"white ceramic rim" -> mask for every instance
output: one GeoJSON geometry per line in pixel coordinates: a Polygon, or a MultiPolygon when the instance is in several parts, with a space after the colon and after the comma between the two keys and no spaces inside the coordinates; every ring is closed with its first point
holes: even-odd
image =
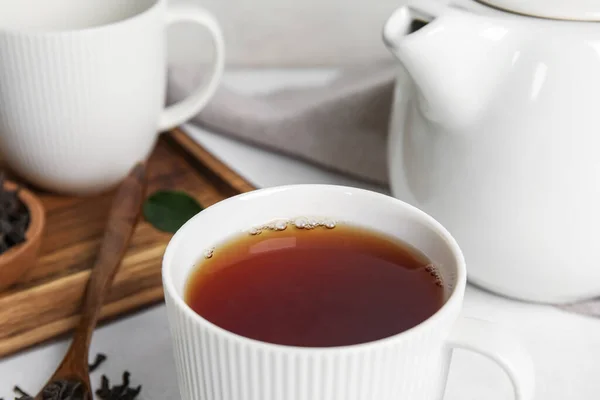
{"type": "Polygon", "coordinates": [[[234,196],[219,202],[205,209],[189,220],[176,232],[169,242],[165,251],[162,262],[162,273],[163,285],[174,301],[175,305],[182,310],[195,323],[226,337],[230,340],[240,342],[247,345],[261,346],[265,349],[283,349],[307,354],[317,352],[332,352],[350,350],[365,350],[375,346],[383,345],[390,341],[394,341],[419,335],[421,331],[434,328],[435,324],[454,309],[461,306],[467,278],[465,259],[455,239],[437,220],[419,209],[390,196],[363,189],[343,186],[322,184],[296,184],[260,189],[234,196]],[[381,339],[369,342],[345,346],[319,347],[303,347],[274,344],[245,337],[229,331],[210,322],[192,310],[182,297],[177,292],[170,273],[173,266],[172,260],[180,239],[188,234],[201,219],[203,214],[225,207],[230,207],[241,200],[253,197],[264,197],[281,190],[300,189],[305,187],[318,188],[325,190],[349,191],[364,197],[371,197],[375,202],[386,203],[391,207],[401,207],[419,218],[434,232],[443,239],[456,261],[456,281],[448,298],[437,312],[416,326],[400,333],[381,339]]]}
{"type": "Polygon", "coordinates": [[[141,11],[129,17],[112,22],[100,25],[82,28],[58,30],[31,30],[16,28],[4,27],[0,26],[0,34],[7,34],[36,37],[45,36],[43,37],[51,36],[55,37],[68,35],[69,36],[80,34],[87,34],[121,27],[122,26],[140,20],[162,5],[162,4],[168,0],[151,0],[148,6],[141,11]]]}

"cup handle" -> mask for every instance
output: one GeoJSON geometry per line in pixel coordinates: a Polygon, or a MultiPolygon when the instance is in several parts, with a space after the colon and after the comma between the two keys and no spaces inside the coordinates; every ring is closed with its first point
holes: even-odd
{"type": "Polygon", "coordinates": [[[448,346],[453,349],[460,348],[478,353],[490,359],[500,366],[507,374],[513,386],[516,400],[533,400],[535,388],[535,376],[533,363],[528,353],[519,339],[513,334],[492,323],[477,319],[469,318],[460,318],[456,324],[447,342],[448,346]]]}
{"type": "Polygon", "coordinates": [[[172,24],[182,22],[191,22],[202,26],[208,30],[212,37],[212,40],[215,51],[213,65],[209,82],[204,86],[198,87],[186,98],[181,101],[167,107],[160,116],[159,125],[159,132],[165,131],[173,128],[187,121],[201,110],[208,102],[215,93],[223,73],[225,56],[225,48],[223,35],[219,24],[214,16],[204,9],[197,6],[192,6],[188,4],[176,4],[170,6],[167,15],[167,24],[172,24]]]}

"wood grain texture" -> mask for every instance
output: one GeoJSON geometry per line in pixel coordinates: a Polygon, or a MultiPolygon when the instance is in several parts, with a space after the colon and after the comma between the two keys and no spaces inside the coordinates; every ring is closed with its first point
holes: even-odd
{"type": "MultiPolygon", "coordinates": [[[[110,192],[96,197],[88,198],[64,197],[40,192],[47,213],[47,225],[37,264],[17,285],[0,293],[0,357],[13,353],[70,331],[78,322],[81,303],[90,272],[99,250],[114,192],[110,192]]],[[[205,207],[236,194],[254,189],[251,185],[181,131],[176,130],[162,135],[148,163],[148,194],[160,189],[183,190],[193,196],[205,207]]],[[[157,230],[144,221],[140,221],[135,230],[130,245],[111,287],[104,300],[99,320],[106,320],[162,301],[161,262],[162,256],[171,235],[157,230]]]]}

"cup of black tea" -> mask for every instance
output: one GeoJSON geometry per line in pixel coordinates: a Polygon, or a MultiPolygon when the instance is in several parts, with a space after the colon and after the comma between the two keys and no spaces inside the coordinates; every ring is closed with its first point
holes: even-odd
{"type": "Polygon", "coordinates": [[[163,257],[163,282],[181,395],[184,400],[442,400],[453,348],[462,348],[482,354],[496,362],[510,377],[517,400],[532,400],[534,391],[533,363],[518,339],[510,332],[489,322],[459,317],[467,278],[463,253],[450,233],[429,215],[392,197],[356,188],[325,185],[294,185],[258,190],[227,199],[204,210],[187,222],[172,238],[163,257]]]}

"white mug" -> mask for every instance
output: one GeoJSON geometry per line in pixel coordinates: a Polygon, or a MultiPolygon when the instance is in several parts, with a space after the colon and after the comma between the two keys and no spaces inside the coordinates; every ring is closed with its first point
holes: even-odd
{"type": "Polygon", "coordinates": [[[516,400],[532,400],[534,391],[534,374],[532,361],[520,342],[510,333],[493,324],[478,320],[459,318],[466,281],[465,261],[456,241],[438,222],[418,209],[391,197],[360,189],[325,185],[294,185],[258,190],[230,198],[208,208],[191,219],[174,235],[165,252],[162,269],[168,317],[173,341],[177,373],[182,400],[442,400],[453,348],[461,348],[476,352],[490,358],[506,371],[513,384],[516,400]],[[207,250],[214,248],[218,256],[218,245],[232,236],[280,218],[293,219],[298,217],[322,218],[369,228],[396,237],[420,250],[438,266],[445,285],[445,303],[436,313],[414,328],[384,339],[364,344],[327,348],[305,348],[270,344],[239,336],[212,324],[194,312],[184,301],[184,287],[196,264],[207,250]]]}
{"type": "Polygon", "coordinates": [[[224,64],[224,41],[219,25],[213,16],[200,7],[187,4],[167,5],[167,0],[0,0],[0,150],[4,159],[15,172],[40,187],[58,192],[77,194],[92,194],[109,189],[123,179],[135,163],[146,158],[152,150],[159,132],[172,128],[186,121],[203,108],[214,93],[220,80],[224,64]],[[165,97],[167,72],[166,31],[168,26],[179,22],[189,22],[204,26],[212,36],[215,52],[212,74],[207,85],[197,89],[186,99],[165,109],[165,97]]]}

